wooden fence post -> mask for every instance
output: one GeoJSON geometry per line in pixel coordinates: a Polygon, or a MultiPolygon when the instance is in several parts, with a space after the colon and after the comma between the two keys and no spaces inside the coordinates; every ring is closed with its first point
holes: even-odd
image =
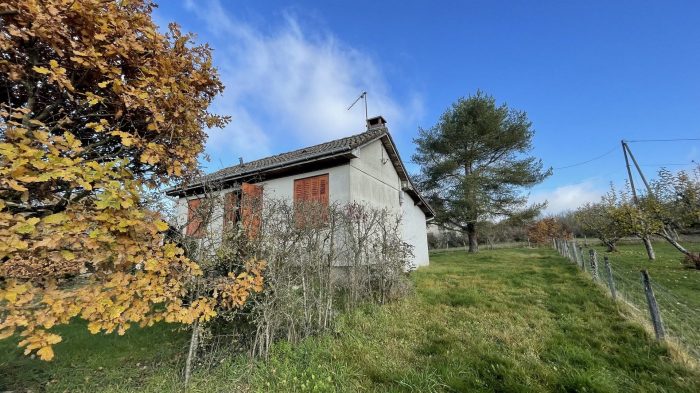
{"type": "Polygon", "coordinates": [[[558,239],[559,247],[559,251],[560,255],[563,255],[563,245],[561,239],[558,239]]]}
{"type": "Polygon", "coordinates": [[[591,269],[591,273],[593,277],[593,278],[596,282],[598,279],[598,271],[597,254],[594,248],[589,250],[591,269]]]}
{"type": "Polygon", "coordinates": [[[608,283],[611,293],[613,300],[616,300],[616,290],[611,265],[609,259],[607,255],[605,255],[604,258],[604,262],[608,277],[608,283]]]}
{"type": "Polygon", "coordinates": [[[571,261],[575,264],[579,264],[578,263],[576,255],[576,244],[574,240],[573,239],[570,243],[570,257],[571,261]]]}
{"type": "Polygon", "coordinates": [[[585,263],[582,249],[583,250],[582,246],[581,246],[577,244],[578,266],[582,269],[584,268],[584,263],[585,263]]]}
{"type": "Polygon", "coordinates": [[[658,305],[651,285],[650,278],[646,269],[641,271],[642,281],[654,329],[656,338],[659,342],[665,339],[665,333],[663,323],[658,305]]]}

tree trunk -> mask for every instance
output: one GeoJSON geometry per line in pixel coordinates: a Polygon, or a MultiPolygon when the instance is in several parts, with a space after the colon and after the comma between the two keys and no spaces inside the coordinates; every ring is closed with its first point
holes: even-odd
{"type": "Polygon", "coordinates": [[[642,238],[648,257],[649,260],[655,260],[655,254],[651,241],[648,236],[647,236],[642,237],[642,238]]]}
{"type": "Polygon", "coordinates": [[[468,252],[471,253],[477,253],[478,251],[478,243],[477,236],[476,227],[475,223],[472,222],[467,224],[467,232],[469,244],[468,252]]]}
{"type": "Polygon", "coordinates": [[[696,255],[689,251],[678,242],[673,236],[663,232],[657,234],[669,242],[675,248],[682,253],[694,263],[696,269],[700,269],[700,255],[696,255]]]}
{"type": "Polygon", "coordinates": [[[617,252],[617,249],[615,243],[612,241],[603,241],[603,242],[607,247],[607,252],[617,252]]]}
{"type": "Polygon", "coordinates": [[[192,364],[194,359],[195,358],[199,343],[199,322],[195,321],[194,325],[193,325],[191,338],[184,372],[184,382],[186,389],[190,380],[192,368],[192,364]]]}

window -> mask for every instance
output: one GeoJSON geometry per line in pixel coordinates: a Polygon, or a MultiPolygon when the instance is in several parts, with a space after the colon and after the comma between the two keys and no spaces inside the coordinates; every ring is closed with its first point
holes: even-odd
{"type": "Polygon", "coordinates": [[[234,225],[240,221],[239,196],[237,192],[232,191],[225,194],[224,199],[224,227],[227,228],[234,225]]]}
{"type": "Polygon", "coordinates": [[[328,174],[321,175],[294,180],[294,203],[307,202],[317,202],[326,207],[329,205],[328,174]]]}
{"type": "Polygon", "coordinates": [[[251,239],[256,238],[260,232],[262,225],[263,191],[263,186],[247,183],[241,183],[241,215],[242,223],[247,235],[251,239]]]}
{"type": "Polygon", "coordinates": [[[328,217],[329,193],[329,174],[325,174],[294,180],[294,202],[296,210],[296,219],[297,223],[300,227],[327,222],[328,217]]]}
{"type": "Polygon", "coordinates": [[[204,227],[203,212],[200,208],[201,203],[201,199],[191,199],[187,201],[188,205],[188,217],[186,231],[186,235],[196,237],[200,237],[203,235],[204,227]]]}

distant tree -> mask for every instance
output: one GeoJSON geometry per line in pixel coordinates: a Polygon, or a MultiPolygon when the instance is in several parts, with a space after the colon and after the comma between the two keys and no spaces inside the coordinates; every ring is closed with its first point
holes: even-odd
{"type": "Polygon", "coordinates": [[[608,211],[616,227],[620,229],[625,236],[634,236],[640,238],[645,247],[647,254],[649,260],[655,260],[655,253],[652,244],[650,240],[652,236],[663,229],[663,223],[657,219],[658,215],[658,205],[650,196],[638,197],[635,202],[628,182],[625,188],[617,191],[611,187],[611,190],[607,197],[612,199],[614,204],[614,208],[608,211]]]}
{"type": "Polygon", "coordinates": [[[700,164],[692,172],[680,171],[675,174],[665,169],[660,170],[657,179],[652,182],[652,194],[645,199],[646,214],[662,228],[655,233],[666,240],[685,256],[687,263],[700,270],[700,253],[692,252],[682,245],[678,235],[678,231],[690,231],[700,228],[700,164]]]}
{"type": "Polygon", "coordinates": [[[523,195],[521,190],[539,183],[551,174],[551,170],[543,170],[541,160],[526,155],[531,149],[534,132],[531,123],[524,112],[511,109],[504,105],[498,106],[493,97],[479,91],[474,95],[466,98],[461,98],[444,113],[436,125],[429,129],[419,129],[419,137],[415,139],[417,151],[412,159],[421,166],[420,186],[436,211],[436,224],[459,229],[467,234],[470,252],[478,252],[478,224],[486,220],[510,217],[514,214],[536,216],[545,204],[527,205],[527,195],[523,195]]]}
{"type": "Polygon", "coordinates": [[[700,256],[687,250],[679,241],[676,229],[683,225],[688,225],[700,216],[700,202],[694,201],[697,186],[685,179],[686,173],[679,173],[680,180],[674,176],[667,177],[661,176],[654,184],[655,192],[637,197],[636,201],[632,198],[629,184],[615,195],[614,189],[607,195],[614,200],[615,208],[610,210],[609,213],[617,226],[625,236],[636,236],[643,240],[649,260],[655,260],[655,253],[649,239],[653,236],[658,236],[666,240],[700,268],[700,256]]]}
{"type": "Polygon", "coordinates": [[[700,229],[700,164],[693,171],[686,171],[682,170],[675,173],[663,168],[659,171],[658,176],[652,183],[653,194],[660,204],[661,215],[670,236],[677,240],[678,238],[677,232],[691,231],[700,229]]]}
{"type": "Polygon", "coordinates": [[[547,245],[551,243],[553,239],[558,238],[565,239],[569,239],[572,237],[572,233],[566,230],[562,224],[554,217],[547,217],[536,221],[528,226],[528,237],[530,241],[540,245],[547,245]]]}
{"type": "Polygon", "coordinates": [[[578,209],[574,215],[575,219],[579,224],[584,232],[593,233],[607,248],[608,252],[617,251],[616,244],[621,238],[627,235],[626,230],[616,218],[617,200],[614,190],[611,191],[602,197],[600,203],[588,203],[578,209]]]}
{"type": "Polygon", "coordinates": [[[531,221],[530,219],[524,220],[520,217],[517,216],[495,222],[491,221],[485,221],[480,224],[480,243],[485,243],[492,249],[495,244],[500,243],[506,243],[510,242],[523,241],[527,240],[527,228],[531,221]]]}
{"type": "Polygon", "coordinates": [[[555,215],[557,220],[563,227],[566,231],[571,233],[575,236],[585,233],[582,227],[579,222],[575,217],[575,211],[567,211],[561,212],[555,215]]]}

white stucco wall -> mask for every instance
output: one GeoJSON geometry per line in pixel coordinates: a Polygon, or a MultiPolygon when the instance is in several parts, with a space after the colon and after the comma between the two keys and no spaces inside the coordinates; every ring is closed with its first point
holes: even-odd
{"type": "Polygon", "coordinates": [[[402,212],[403,238],[405,242],[413,245],[414,263],[417,266],[425,266],[429,264],[429,257],[427,237],[427,230],[425,213],[415,204],[409,195],[404,192],[404,202],[402,206],[402,212]]]}
{"type": "Polygon", "coordinates": [[[378,208],[390,208],[394,214],[401,214],[399,201],[401,188],[401,183],[396,171],[389,158],[381,142],[377,140],[355,151],[356,158],[352,159],[349,165],[350,169],[350,176],[351,200],[366,203],[378,208]]]}
{"type": "Polygon", "coordinates": [[[329,184],[328,188],[329,194],[329,200],[331,203],[336,202],[344,203],[350,200],[350,171],[348,165],[343,165],[315,171],[306,172],[298,175],[283,177],[256,183],[263,186],[263,193],[265,198],[284,199],[293,200],[294,180],[318,175],[329,174],[329,184]]]}
{"type": "Polygon", "coordinates": [[[350,161],[350,198],[354,201],[367,203],[379,208],[390,208],[394,214],[401,214],[403,241],[412,245],[414,255],[413,264],[417,266],[429,265],[426,219],[425,215],[408,194],[402,191],[400,178],[391,162],[381,141],[377,140],[355,151],[357,158],[350,161]]]}
{"type": "MultiPolygon", "coordinates": [[[[355,202],[364,203],[376,208],[388,208],[392,214],[401,215],[403,240],[413,246],[414,259],[412,263],[418,267],[429,264],[425,213],[414,202],[412,198],[401,189],[401,182],[381,142],[377,140],[359,148],[354,152],[357,157],[351,160],[349,164],[264,181],[256,184],[262,185],[264,198],[283,199],[293,200],[294,180],[328,173],[329,177],[329,199],[331,203],[335,202],[342,203],[355,202]]],[[[208,229],[216,234],[223,225],[223,195],[229,190],[224,190],[214,194],[222,200],[214,214],[208,229]]],[[[177,202],[178,226],[184,225],[187,220],[187,199],[194,199],[202,196],[192,196],[187,198],[180,198],[177,202]]]]}

